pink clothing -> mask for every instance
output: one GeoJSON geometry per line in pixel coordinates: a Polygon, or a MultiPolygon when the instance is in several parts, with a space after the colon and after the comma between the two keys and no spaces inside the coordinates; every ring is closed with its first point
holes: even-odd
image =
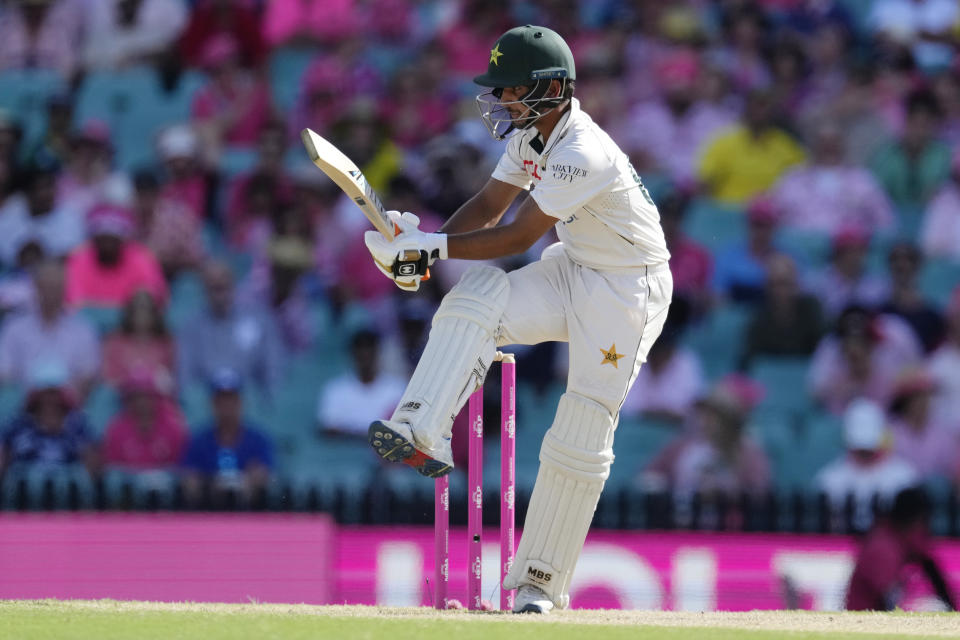
{"type": "Polygon", "coordinates": [[[661,93],[663,88],[660,79],[660,75],[656,71],[661,64],[670,57],[677,48],[669,44],[665,40],[647,35],[638,33],[631,36],[625,46],[623,59],[626,67],[622,80],[631,104],[654,99],[661,93]]]}
{"type": "Polygon", "coordinates": [[[669,263],[674,283],[674,291],[678,293],[692,292],[696,293],[705,291],[709,288],[713,271],[712,258],[709,252],[700,245],[681,235],[669,248],[671,257],[669,263]]]}
{"type": "Polygon", "coordinates": [[[828,316],[832,317],[837,315],[850,305],[856,304],[869,308],[877,308],[889,298],[889,285],[887,279],[870,273],[864,273],[858,278],[854,280],[847,279],[837,270],[832,265],[821,271],[813,274],[808,278],[807,289],[818,298],[828,316]]]}
{"type": "Polygon", "coordinates": [[[108,426],[104,438],[104,456],[107,464],[139,470],[148,470],[175,466],[179,461],[187,439],[187,432],[184,425],[184,419],[173,403],[167,400],[159,399],[152,429],[148,432],[144,432],[139,429],[134,418],[125,412],[118,413],[108,426]]]}
{"type": "Polygon", "coordinates": [[[769,463],[762,448],[750,438],[743,437],[733,460],[725,456],[710,442],[698,435],[678,440],[661,452],[648,468],[646,472],[664,477],[674,494],[688,496],[702,491],[724,493],[728,495],[737,495],[743,492],[761,495],[770,488],[771,477],[769,463]]]}
{"type": "Polygon", "coordinates": [[[402,147],[416,147],[427,142],[448,130],[454,119],[454,107],[457,101],[448,95],[434,93],[433,95],[418,95],[412,100],[401,101],[393,100],[388,96],[379,100],[380,112],[385,121],[391,122],[393,126],[391,140],[402,147]]]}
{"type": "Polygon", "coordinates": [[[953,428],[954,432],[960,433],[960,345],[955,342],[946,342],[930,355],[928,366],[928,371],[936,382],[936,393],[934,397],[934,414],[939,421],[953,428]]]}
{"type": "Polygon", "coordinates": [[[151,293],[162,305],[167,301],[168,289],[160,267],[154,256],[143,246],[129,241],[125,246],[119,264],[113,267],[106,268],[98,264],[93,246],[87,243],[69,256],[67,263],[67,279],[65,297],[68,304],[75,307],[89,306],[120,307],[137,291],[144,289],[151,293]]]}
{"type": "Polygon", "coordinates": [[[6,2],[0,12],[0,42],[4,43],[0,49],[0,70],[35,68],[56,70],[65,78],[70,78],[76,69],[80,60],[80,53],[83,25],[83,4],[76,0],[56,0],[49,5],[36,38],[30,35],[20,2],[6,2]]]}
{"type": "Polygon", "coordinates": [[[503,30],[495,29],[496,33],[479,33],[470,25],[459,24],[448,30],[440,38],[446,60],[445,67],[454,74],[472,77],[478,73],[478,68],[482,71],[489,59],[490,55],[491,43],[495,42],[503,30]]]}
{"type": "Polygon", "coordinates": [[[652,412],[666,412],[682,416],[686,414],[703,391],[705,381],[701,365],[695,353],[682,347],[676,350],[673,356],[660,370],[655,372],[649,362],[642,367],[621,408],[621,413],[626,416],[652,412]]]}
{"type": "Polygon", "coordinates": [[[363,240],[363,236],[359,235],[347,244],[347,248],[340,258],[340,270],[338,282],[350,292],[352,298],[365,303],[375,302],[390,297],[396,287],[389,279],[385,278],[370,259],[370,255],[363,240]]]}
{"type": "Polygon", "coordinates": [[[192,266],[199,264],[203,258],[205,251],[200,220],[185,204],[179,201],[161,198],[157,202],[149,220],[142,220],[135,237],[145,245],[165,268],[192,266]]]}
{"type": "Polygon", "coordinates": [[[960,468],[960,438],[955,431],[940,423],[929,421],[920,432],[901,421],[897,420],[891,423],[894,453],[909,462],[925,476],[938,476],[952,479],[960,468]]]}
{"type": "Polygon", "coordinates": [[[823,339],[814,353],[808,375],[808,385],[811,395],[824,404],[830,412],[841,414],[850,401],[861,396],[875,401],[884,406],[890,401],[898,376],[905,369],[920,362],[921,348],[909,327],[901,319],[890,316],[881,316],[876,322],[882,336],[870,355],[869,374],[866,380],[856,380],[852,378],[838,339],[832,335],[823,339]]]}
{"type": "Polygon", "coordinates": [[[135,374],[147,374],[151,380],[157,380],[161,376],[172,377],[175,367],[175,347],[171,339],[155,338],[143,341],[121,333],[113,333],[104,340],[102,349],[103,367],[103,376],[107,383],[119,388],[135,374]]]}
{"type": "MultiPolygon", "coordinates": [[[[228,187],[226,213],[226,228],[228,240],[233,247],[252,250],[259,244],[255,242],[259,236],[257,227],[262,226],[260,223],[267,220],[270,212],[252,210],[248,194],[248,190],[254,178],[261,174],[257,170],[236,176],[228,187]]],[[[293,191],[293,185],[290,179],[282,174],[275,176],[274,185],[274,195],[282,202],[290,202],[293,191]]]]}
{"type": "Polygon", "coordinates": [[[207,182],[201,175],[194,175],[185,179],[167,182],[161,189],[159,198],[179,202],[186,206],[197,219],[202,219],[206,213],[207,191],[207,182]]]}
{"type": "Polygon", "coordinates": [[[844,228],[853,227],[877,231],[891,229],[895,221],[892,207],[886,195],[871,173],[862,167],[854,166],[828,166],[806,165],[789,170],[774,186],[772,196],[776,207],[781,213],[781,222],[786,226],[804,230],[833,234],[844,228]]]}
{"type": "Polygon", "coordinates": [[[752,90],[768,88],[771,84],[772,76],[766,63],[759,51],[742,51],[729,47],[722,47],[708,51],[706,55],[723,69],[726,73],[735,90],[742,93],[746,93],[752,90]]]}
{"type": "Polygon", "coordinates": [[[623,130],[616,138],[627,153],[635,150],[650,155],[660,169],[667,171],[673,180],[683,183],[692,182],[696,175],[699,154],[706,144],[718,133],[728,127],[736,124],[737,114],[732,111],[711,103],[701,101],[694,104],[682,115],[675,115],[663,100],[651,100],[635,107],[622,125],[623,130]]]}
{"type": "Polygon", "coordinates": [[[56,201],[59,206],[66,206],[83,214],[87,212],[95,205],[101,202],[108,201],[116,204],[127,205],[133,200],[133,186],[128,175],[119,171],[106,174],[96,181],[90,184],[84,184],[68,169],[61,172],[56,182],[56,201]]]}
{"type": "Polygon", "coordinates": [[[932,257],[938,257],[960,261],[960,184],[956,181],[951,181],[941,188],[931,200],[926,209],[920,234],[920,244],[925,254],[932,257]]]}
{"type": "Polygon", "coordinates": [[[223,141],[228,145],[244,147],[252,147],[256,142],[260,132],[269,117],[269,92],[268,87],[248,76],[241,76],[235,86],[225,91],[223,87],[214,82],[209,83],[197,92],[192,105],[192,117],[200,122],[221,117],[239,108],[243,110],[233,116],[233,122],[225,132],[223,141]]]}
{"type": "Polygon", "coordinates": [[[360,17],[355,8],[355,0],[272,0],[266,4],[263,22],[263,31],[265,40],[271,48],[279,46],[299,35],[306,35],[323,40],[342,39],[352,34],[359,27],[360,17]]]}

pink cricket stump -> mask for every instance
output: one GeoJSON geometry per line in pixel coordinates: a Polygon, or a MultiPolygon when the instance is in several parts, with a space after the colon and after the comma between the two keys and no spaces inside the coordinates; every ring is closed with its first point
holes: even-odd
{"type": "Polygon", "coordinates": [[[482,386],[469,397],[469,423],[468,484],[469,497],[468,512],[469,559],[468,572],[468,609],[481,610],[482,592],[481,587],[482,565],[483,467],[483,391],[482,386]]]}
{"type": "Polygon", "coordinates": [[[503,589],[503,581],[514,561],[515,501],[515,421],[516,365],[512,354],[502,354],[501,359],[502,388],[501,393],[501,432],[500,436],[501,470],[500,484],[501,494],[500,517],[500,610],[509,611],[513,609],[514,599],[514,591],[503,589]]]}
{"type": "Polygon", "coordinates": [[[449,577],[449,476],[443,476],[435,480],[435,542],[434,547],[436,556],[434,560],[434,608],[439,609],[447,609],[447,593],[449,577]]]}

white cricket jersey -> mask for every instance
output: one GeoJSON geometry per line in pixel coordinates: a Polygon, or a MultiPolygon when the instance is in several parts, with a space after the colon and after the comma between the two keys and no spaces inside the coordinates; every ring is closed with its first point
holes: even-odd
{"type": "Polygon", "coordinates": [[[558,219],[556,230],[568,256],[576,263],[599,270],[630,268],[663,263],[670,258],[660,224],[658,211],[627,157],[616,144],[579,106],[579,101],[573,98],[570,106],[545,143],[535,127],[516,132],[508,141],[506,149],[492,175],[496,179],[531,191],[531,196],[543,212],[558,219]]]}

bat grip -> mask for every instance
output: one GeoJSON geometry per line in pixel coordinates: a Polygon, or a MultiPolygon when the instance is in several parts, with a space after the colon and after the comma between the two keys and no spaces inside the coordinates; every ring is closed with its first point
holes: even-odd
{"type": "MultiPolygon", "coordinates": [[[[417,261],[420,257],[419,252],[412,250],[407,250],[403,255],[403,261],[417,261]]],[[[421,279],[421,281],[425,281],[429,280],[431,276],[429,268],[421,279]]],[[[399,235],[401,232],[400,227],[394,223],[394,236],[399,235]]]]}

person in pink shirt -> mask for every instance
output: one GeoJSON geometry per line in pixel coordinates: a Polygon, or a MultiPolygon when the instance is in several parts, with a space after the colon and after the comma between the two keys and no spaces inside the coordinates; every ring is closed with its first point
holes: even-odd
{"type": "Polygon", "coordinates": [[[89,120],[72,134],[64,168],[57,177],[56,188],[56,200],[58,205],[69,207],[83,215],[96,203],[105,200],[122,203],[128,203],[132,200],[133,186],[127,173],[113,168],[113,150],[109,126],[104,122],[97,120],[89,120]]]}
{"type": "Polygon", "coordinates": [[[192,127],[187,124],[177,124],[166,129],[157,137],[157,153],[163,165],[165,176],[162,182],[160,193],[160,199],[180,203],[188,209],[196,219],[201,220],[206,216],[209,185],[205,174],[199,162],[199,139],[192,127]]]}
{"type": "Polygon", "coordinates": [[[151,294],[145,290],[139,290],[124,305],[118,329],[105,337],[103,344],[103,376],[106,382],[120,389],[134,372],[145,372],[158,379],[162,377],[172,379],[172,373],[175,369],[175,344],[166,326],[162,311],[151,294]]]}
{"type": "Polygon", "coordinates": [[[936,389],[936,381],[924,370],[919,368],[905,371],[897,380],[890,406],[890,424],[893,441],[893,451],[912,464],[926,478],[954,479],[960,469],[960,436],[952,429],[938,420],[931,410],[931,401],[936,389]]]}
{"type": "Polygon", "coordinates": [[[134,230],[133,216],[128,210],[113,204],[101,204],[94,207],[87,215],[86,224],[90,240],[71,254],[67,261],[66,300],[69,306],[80,307],[118,308],[135,293],[143,288],[162,304],[166,304],[168,289],[161,268],[155,257],[143,246],[130,240],[134,230]]]}
{"type": "Polygon", "coordinates": [[[272,0],[265,4],[263,19],[263,34],[267,44],[272,48],[288,45],[323,43],[331,43],[345,38],[356,32],[363,18],[357,11],[354,0],[272,0]]]}
{"type": "Polygon", "coordinates": [[[919,363],[922,349],[907,324],[895,316],[876,315],[862,307],[850,306],[837,318],[835,331],[822,339],[813,355],[808,376],[808,389],[810,394],[830,412],[841,414],[853,400],[862,397],[883,405],[890,402],[897,377],[904,369],[919,363]]]}
{"type": "Polygon", "coordinates": [[[409,67],[399,70],[392,80],[391,85],[385,96],[378,101],[378,110],[381,118],[390,124],[392,141],[404,148],[416,148],[445,132],[451,125],[455,117],[456,96],[450,93],[438,80],[422,70],[415,62],[409,67]]]}
{"type": "MultiPolygon", "coordinates": [[[[294,183],[284,168],[284,154],[286,150],[286,127],[281,121],[275,120],[266,123],[260,130],[257,146],[257,166],[250,171],[239,175],[230,182],[227,191],[227,201],[225,213],[225,225],[228,241],[232,247],[249,251],[255,251],[262,246],[268,232],[271,214],[283,208],[293,197],[294,183]]],[[[317,174],[313,167],[309,166],[310,170],[317,174]]]]}
{"type": "Polygon", "coordinates": [[[701,314],[710,307],[712,298],[711,285],[713,274],[713,258],[705,247],[688,237],[682,230],[683,219],[690,202],[690,196],[678,188],[665,195],[658,198],[658,207],[661,217],[661,223],[671,258],[669,263],[674,282],[674,299],[684,299],[689,303],[695,316],[701,314]]]}
{"type": "Polygon", "coordinates": [[[960,433],[960,286],[956,286],[945,309],[946,332],[945,339],[928,360],[928,371],[937,383],[937,391],[934,402],[935,412],[940,419],[953,428],[955,432],[960,433]]]}
{"type": "Polygon", "coordinates": [[[751,411],[761,399],[764,392],[761,386],[743,375],[730,375],[720,381],[696,403],[691,419],[692,432],[680,437],[661,452],[641,474],[640,482],[649,489],[670,488],[680,506],[698,494],[707,502],[721,497],[738,498],[745,494],[759,496],[769,490],[772,481],[769,462],[762,448],[745,432],[751,411]]]}
{"type": "Polygon", "coordinates": [[[449,71],[461,77],[466,77],[472,75],[478,64],[482,64],[489,56],[490,42],[496,41],[497,36],[509,27],[503,22],[509,15],[498,6],[481,0],[469,0],[463,3],[459,19],[456,24],[441,35],[440,41],[445,52],[449,71]]]}
{"type": "Polygon", "coordinates": [[[960,146],[953,151],[950,178],[939,189],[929,203],[924,213],[919,242],[927,256],[960,261],[960,146]]]}
{"type": "Polygon", "coordinates": [[[835,123],[823,121],[814,129],[811,153],[808,163],[791,169],[780,178],[773,188],[771,194],[781,215],[781,222],[787,227],[833,235],[848,227],[869,229],[874,233],[893,230],[895,221],[892,206],[885,193],[870,171],[863,167],[849,164],[845,160],[844,138],[842,130],[835,123]]]}
{"type": "Polygon", "coordinates": [[[696,353],[680,343],[687,320],[683,305],[675,299],[661,335],[649,352],[647,362],[641,367],[635,384],[626,395],[620,413],[626,417],[636,416],[657,421],[679,425],[685,421],[696,400],[704,395],[705,378],[700,360],[696,353]]]}
{"type": "Polygon", "coordinates": [[[670,178],[683,184],[691,184],[695,181],[698,153],[717,133],[735,124],[737,119],[737,113],[724,105],[698,98],[699,85],[704,75],[698,55],[691,50],[680,49],[668,55],[657,65],[656,74],[664,96],[639,103],[616,128],[621,129],[616,135],[632,158],[641,153],[649,154],[646,164],[657,170],[665,172],[670,178]]]}
{"type": "Polygon", "coordinates": [[[755,5],[745,4],[729,12],[723,21],[724,38],[721,45],[709,51],[709,55],[719,61],[729,75],[734,86],[738,91],[746,92],[769,87],[772,78],[764,49],[764,42],[770,26],[767,16],[755,5]]]}
{"type": "Polygon", "coordinates": [[[957,611],[957,599],[946,579],[945,568],[936,560],[935,543],[930,528],[930,519],[933,512],[932,502],[923,489],[918,487],[908,487],[897,494],[892,505],[861,539],[846,596],[845,609],[852,611],[891,611],[901,607],[908,608],[903,599],[907,593],[906,585],[922,573],[943,607],[950,611],[957,611]]]}
{"type": "Polygon", "coordinates": [[[309,65],[301,80],[301,84],[289,124],[290,139],[298,140],[300,130],[305,127],[310,127],[322,135],[329,136],[331,127],[346,114],[355,94],[356,89],[350,81],[350,73],[335,56],[320,56],[309,65]]]}
{"type": "Polygon", "coordinates": [[[168,395],[169,387],[165,381],[155,379],[148,371],[130,373],[123,385],[123,408],[109,423],[103,440],[103,456],[107,466],[129,471],[144,471],[173,469],[179,461],[188,437],[184,419],[177,406],[168,395]]]}
{"type": "Polygon", "coordinates": [[[190,67],[200,67],[204,48],[209,41],[221,34],[229,34],[239,43],[243,65],[250,67],[257,67],[262,63],[266,53],[266,49],[256,3],[245,0],[201,0],[189,3],[191,8],[189,22],[180,40],[180,52],[190,67]]]}
{"type": "Polygon", "coordinates": [[[4,2],[0,15],[0,70],[37,68],[57,70],[68,82],[79,68],[83,33],[83,21],[84,3],[76,0],[32,0],[16,2],[4,2]]]}
{"type": "Polygon", "coordinates": [[[867,266],[867,256],[870,244],[870,235],[866,229],[858,227],[843,227],[832,236],[830,263],[820,270],[810,275],[807,282],[807,288],[818,297],[828,318],[836,317],[849,305],[859,305],[870,308],[877,308],[889,297],[889,283],[883,278],[869,272],[867,266]]]}
{"type": "Polygon", "coordinates": [[[233,38],[226,34],[219,34],[206,43],[203,52],[203,65],[210,77],[209,82],[196,93],[192,106],[192,117],[202,142],[201,147],[209,165],[217,167],[217,159],[224,148],[252,148],[270,115],[270,93],[263,81],[240,66],[239,47],[233,38]]]}
{"type": "Polygon", "coordinates": [[[189,207],[179,200],[162,197],[159,180],[153,172],[146,170],[137,173],[134,177],[134,197],[133,208],[136,224],[134,239],[148,248],[158,260],[168,281],[172,281],[179,273],[199,266],[205,257],[206,249],[202,232],[202,222],[189,207]]]}

